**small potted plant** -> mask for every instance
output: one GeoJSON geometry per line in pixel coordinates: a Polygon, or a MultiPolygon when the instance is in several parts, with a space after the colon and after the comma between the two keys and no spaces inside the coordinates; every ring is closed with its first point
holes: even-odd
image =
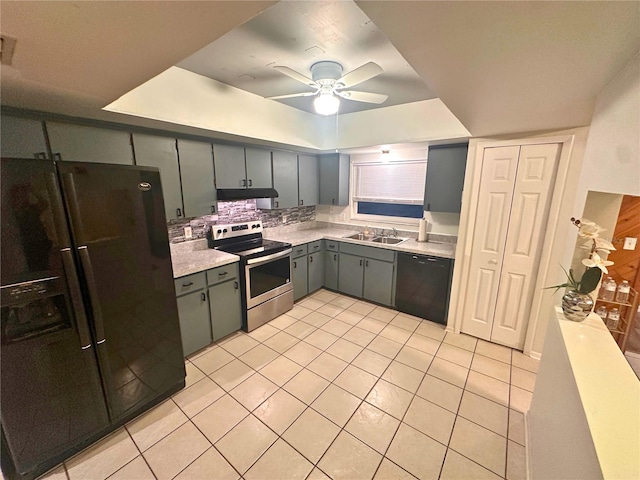
{"type": "Polygon", "coordinates": [[[590,294],[598,287],[603,272],[608,273],[607,267],[614,263],[601,258],[600,253],[608,254],[615,249],[609,241],[600,237],[599,233],[604,230],[596,224],[585,219],[581,220],[572,217],[571,222],[579,229],[578,236],[588,239],[582,247],[590,250],[589,256],[581,261],[587,268],[580,278],[576,278],[572,268],[568,272],[563,268],[568,280],[564,283],[547,288],[555,288],[556,292],[561,288],[568,288],[562,299],[562,308],[565,318],[574,321],[583,321],[592,310],[594,306],[594,301],[590,294]]]}

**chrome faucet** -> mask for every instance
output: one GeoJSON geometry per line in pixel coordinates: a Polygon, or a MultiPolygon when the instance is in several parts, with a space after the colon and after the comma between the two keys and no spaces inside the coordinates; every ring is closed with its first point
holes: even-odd
{"type": "Polygon", "coordinates": [[[392,232],[391,236],[395,237],[396,239],[398,235],[398,233],[395,227],[392,227],[392,232]]]}

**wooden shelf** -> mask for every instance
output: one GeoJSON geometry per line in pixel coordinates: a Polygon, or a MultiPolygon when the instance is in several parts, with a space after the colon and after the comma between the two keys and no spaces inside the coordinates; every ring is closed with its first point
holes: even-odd
{"type": "Polygon", "coordinates": [[[594,312],[598,305],[602,304],[619,306],[620,314],[620,320],[617,328],[613,330],[609,329],[609,330],[623,353],[625,352],[630,329],[636,313],[638,305],[638,292],[630,287],[629,302],[620,302],[605,300],[598,298],[595,303],[594,312]]]}

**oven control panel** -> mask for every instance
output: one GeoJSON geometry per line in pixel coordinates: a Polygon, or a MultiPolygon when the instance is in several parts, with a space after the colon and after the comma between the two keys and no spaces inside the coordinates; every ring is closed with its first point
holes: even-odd
{"type": "Polygon", "coordinates": [[[263,226],[260,220],[250,221],[236,224],[218,225],[213,225],[210,227],[213,240],[218,240],[230,238],[235,238],[263,232],[263,226]]]}

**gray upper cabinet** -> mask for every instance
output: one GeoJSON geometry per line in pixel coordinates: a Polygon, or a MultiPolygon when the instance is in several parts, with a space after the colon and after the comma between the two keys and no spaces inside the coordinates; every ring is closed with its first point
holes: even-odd
{"type": "Polygon", "coordinates": [[[315,205],[319,203],[319,174],[318,157],[309,155],[298,155],[298,164],[299,204],[301,206],[315,205]]]}
{"type": "Polygon", "coordinates": [[[350,173],[349,156],[344,154],[329,154],[319,156],[319,172],[320,204],[325,205],[336,205],[345,206],[349,204],[349,177],[350,173]]]}
{"type": "Polygon", "coordinates": [[[438,212],[461,213],[461,202],[465,173],[468,145],[463,143],[458,145],[442,145],[429,147],[425,188],[424,209],[428,211],[438,212]]]}
{"type": "Polygon", "coordinates": [[[179,139],[178,144],[178,151],[184,207],[184,216],[189,217],[196,217],[216,213],[216,192],[214,178],[214,169],[211,144],[179,139]]]}
{"type": "Polygon", "coordinates": [[[246,174],[248,188],[272,188],[271,150],[269,150],[247,147],[245,150],[246,174]]]}
{"type": "Polygon", "coordinates": [[[220,145],[213,144],[213,154],[214,158],[216,187],[219,189],[230,189],[247,188],[245,161],[245,151],[243,147],[220,145]]]}
{"type": "Polygon", "coordinates": [[[84,161],[91,162],[134,165],[130,133],[122,131],[105,129],[93,127],[46,121],[46,127],[54,160],[55,159],[69,161],[84,161]]]}
{"type": "Polygon", "coordinates": [[[133,141],[137,165],[155,167],[159,168],[160,172],[165,209],[166,218],[169,220],[184,217],[176,143],[175,138],[170,138],[140,134],[133,134],[133,141]]]}
{"type": "Polygon", "coordinates": [[[47,158],[47,150],[44,132],[43,122],[39,120],[8,116],[3,115],[0,124],[1,128],[0,141],[1,156],[9,158],[47,158]]]}
{"type": "Polygon", "coordinates": [[[289,208],[298,206],[298,168],[297,155],[293,153],[274,151],[272,160],[274,187],[279,195],[273,204],[273,208],[289,208]]]}

